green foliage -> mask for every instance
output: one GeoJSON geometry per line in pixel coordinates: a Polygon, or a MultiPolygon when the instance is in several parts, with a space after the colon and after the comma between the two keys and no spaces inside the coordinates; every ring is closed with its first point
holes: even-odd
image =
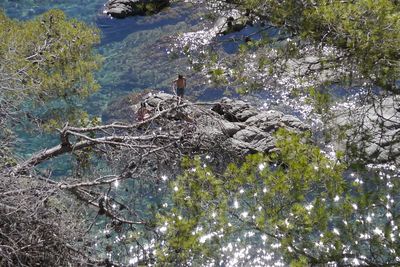
{"type": "MultiPolygon", "coordinates": [[[[370,81],[374,84],[388,90],[395,90],[395,84],[400,72],[399,65],[400,55],[397,45],[400,40],[400,6],[398,1],[384,0],[375,1],[369,0],[345,1],[335,1],[323,0],[313,1],[309,0],[299,1],[253,0],[243,1],[242,8],[251,10],[256,14],[268,19],[271,23],[296,40],[300,40],[306,44],[314,44],[321,49],[325,47],[334,47],[337,51],[337,58],[334,63],[335,66],[351,65],[354,71],[359,73],[362,79],[370,81]]],[[[293,42],[288,42],[285,46],[285,54],[291,57],[295,57],[297,48],[293,42]]]]}
{"type": "Polygon", "coordinates": [[[398,62],[400,55],[396,45],[400,39],[400,12],[398,1],[382,0],[377,1],[365,0],[358,0],[360,1],[342,2],[319,1],[318,8],[308,8],[304,10],[303,31],[302,36],[316,40],[324,40],[325,45],[331,45],[345,51],[348,56],[353,58],[355,64],[364,77],[370,77],[377,85],[387,89],[393,89],[395,80],[398,78],[399,72],[398,62]]]}
{"type": "Polygon", "coordinates": [[[325,114],[329,113],[330,106],[331,102],[331,98],[329,94],[318,90],[314,87],[310,87],[309,90],[309,99],[308,97],[309,102],[313,105],[315,112],[319,114],[325,114]]]}
{"type": "Polygon", "coordinates": [[[220,68],[216,68],[209,71],[209,74],[211,75],[211,79],[215,84],[221,83],[226,81],[225,74],[224,70],[220,68]]]}
{"type": "MultiPolygon", "coordinates": [[[[219,63],[231,70],[229,78],[221,81],[239,88],[243,87],[243,82],[263,81],[263,86],[237,90],[244,93],[267,88],[277,80],[279,85],[283,82],[290,88],[307,86],[312,85],[317,88],[327,89],[333,83],[346,86],[363,86],[371,88],[378,87],[391,92],[398,93],[396,81],[400,75],[400,53],[397,47],[400,40],[400,5],[398,1],[388,0],[373,1],[369,0],[343,1],[319,0],[284,1],[278,0],[245,0],[235,2],[235,8],[241,9],[244,18],[255,23],[260,32],[264,31],[260,40],[254,40],[250,37],[243,42],[239,41],[236,55],[220,57],[219,63]],[[286,77],[295,78],[291,80],[286,77]]],[[[197,63],[203,61],[203,65],[209,69],[215,69],[213,62],[214,55],[210,55],[208,59],[201,58],[195,61],[197,63]]],[[[233,8],[226,3],[231,1],[216,1],[222,10],[233,8]]],[[[216,45],[214,51],[218,51],[224,56],[223,47],[216,45]]]]}
{"type": "Polygon", "coordinates": [[[59,10],[51,10],[32,20],[21,22],[9,19],[4,13],[0,11],[0,37],[2,41],[0,45],[0,60],[3,73],[13,78],[15,82],[14,87],[19,89],[11,93],[18,94],[23,94],[33,100],[35,104],[40,105],[45,102],[55,101],[59,104],[53,106],[48,115],[49,125],[58,124],[64,120],[77,121],[82,114],[81,112],[75,112],[75,116],[70,115],[76,110],[71,109],[77,101],[88,96],[99,88],[93,76],[93,71],[98,69],[101,59],[94,54],[92,49],[99,41],[99,34],[98,30],[74,19],[67,19],[64,13],[59,10]]]}
{"type": "MultiPolygon", "coordinates": [[[[220,258],[223,245],[248,231],[256,231],[255,239],[265,235],[269,240],[269,244],[279,242],[279,251],[292,266],[306,266],[310,264],[325,264],[329,262],[344,264],[352,260],[364,260],[378,264],[397,263],[396,252],[400,247],[397,237],[399,222],[390,220],[396,217],[399,211],[393,201],[390,207],[385,210],[385,194],[389,194],[400,185],[397,181],[388,190],[386,178],[380,180],[371,173],[365,181],[352,173],[346,179],[346,166],[328,158],[316,147],[307,143],[308,137],[279,130],[277,136],[277,147],[279,151],[268,156],[259,154],[249,155],[241,165],[230,164],[222,175],[215,173],[198,158],[192,159],[187,158],[182,162],[186,172],[171,184],[173,195],[173,208],[171,213],[161,216],[161,226],[165,227],[167,242],[158,249],[161,263],[178,264],[190,261],[195,263],[220,258]],[[385,213],[389,208],[392,215],[378,216],[385,213]],[[384,255],[377,259],[375,255],[384,255]]],[[[267,243],[256,242],[262,249],[271,250],[267,243]]]]}

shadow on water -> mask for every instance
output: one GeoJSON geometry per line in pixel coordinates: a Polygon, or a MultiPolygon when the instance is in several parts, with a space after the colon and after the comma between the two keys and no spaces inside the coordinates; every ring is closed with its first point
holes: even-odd
{"type": "Polygon", "coordinates": [[[97,27],[101,29],[102,36],[100,47],[113,42],[117,42],[121,41],[130,34],[137,32],[151,30],[169,25],[174,25],[180,22],[186,21],[186,23],[193,25],[199,21],[195,20],[191,20],[187,21],[187,18],[190,18],[190,14],[192,14],[193,10],[182,5],[175,4],[165,9],[159,13],[151,16],[135,16],[122,19],[113,18],[104,14],[98,15],[95,22],[97,27]],[[176,13],[176,9],[180,9],[180,11],[176,13]]]}
{"type": "Polygon", "coordinates": [[[265,28],[265,26],[260,25],[256,25],[252,26],[248,25],[241,30],[237,32],[231,33],[218,37],[218,41],[222,43],[223,48],[226,53],[231,54],[237,53],[239,48],[241,44],[245,44],[247,40],[248,41],[257,41],[261,40],[264,36],[272,37],[276,37],[278,30],[274,28],[265,28]]]}
{"type": "Polygon", "coordinates": [[[143,22],[143,17],[130,17],[123,19],[117,19],[111,18],[107,16],[99,16],[96,20],[96,25],[101,29],[102,35],[101,46],[114,42],[118,42],[124,39],[130,34],[136,32],[150,30],[162,26],[175,24],[179,22],[182,18],[172,18],[164,19],[148,24],[143,22]]]}

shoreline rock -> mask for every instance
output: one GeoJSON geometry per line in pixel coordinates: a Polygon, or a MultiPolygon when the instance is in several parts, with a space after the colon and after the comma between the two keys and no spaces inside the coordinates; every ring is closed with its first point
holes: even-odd
{"type": "Polygon", "coordinates": [[[157,13],[161,11],[165,7],[169,6],[170,2],[169,0],[110,0],[105,4],[105,8],[103,12],[115,18],[124,18],[129,16],[142,15],[148,15],[157,13]]]}
{"type": "Polygon", "coordinates": [[[336,117],[334,124],[339,126],[337,135],[346,134],[345,143],[338,142],[337,146],[347,151],[350,156],[368,163],[378,164],[393,163],[400,164],[400,143],[399,139],[400,129],[399,123],[400,119],[400,100],[399,96],[390,96],[388,97],[377,97],[368,104],[344,111],[336,117]]]}
{"type": "MultiPolygon", "coordinates": [[[[171,133],[184,131],[189,128],[194,129],[192,135],[204,141],[203,143],[211,146],[218,146],[224,150],[238,156],[242,156],[247,154],[260,152],[265,153],[275,150],[275,141],[274,134],[279,128],[283,128],[297,132],[301,132],[312,129],[296,117],[273,110],[260,110],[241,100],[235,100],[227,98],[223,98],[214,104],[198,103],[192,103],[186,100],[182,102],[188,106],[175,109],[162,118],[162,121],[157,122],[157,126],[167,130],[171,133]]],[[[147,109],[151,114],[177,106],[177,100],[176,96],[164,93],[160,93],[154,94],[150,93],[142,98],[142,100],[130,106],[131,113],[136,113],[139,108],[141,103],[145,103],[147,109]]]]}

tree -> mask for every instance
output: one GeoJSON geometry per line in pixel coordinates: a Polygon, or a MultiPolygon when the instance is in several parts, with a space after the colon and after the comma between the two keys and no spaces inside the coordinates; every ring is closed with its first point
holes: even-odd
{"type": "Polygon", "coordinates": [[[336,264],[340,266],[394,266],[399,264],[399,208],[397,204],[399,181],[388,174],[380,176],[358,172],[345,174],[346,166],[340,158],[333,160],[328,158],[315,146],[307,143],[308,138],[280,130],[278,134],[279,140],[277,144],[279,152],[268,155],[251,155],[239,166],[231,163],[222,174],[214,171],[199,158],[184,160],[183,166],[187,171],[170,185],[174,188],[172,209],[162,219],[160,224],[167,237],[167,242],[159,247],[160,258],[170,265],[190,263],[201,264],[207,263],[250,265],[258,264],[265,265],[280,261],[283,255],[283,261],[292,266],[324,266],[328,264],[336,264]],[[239,251],[250,245],[251,251],[239,251]],[[231,246],[236,242],[240,244],[239,249],[231,246]]]}
{"type": "Polygon", "coordinates": [[[86,97],[97,88],[92,72],[98,67],[99,59],[92,51],[93,46],[99,41],[98,31],[76,20],[68,20],[61,11],[52,10],[31,21],[19,22],[10,19],[0,10],[0,105],[0,147],[0,218],[0,265],[5,266],[58,265],[96,263],[96,260],[92,260],[85,249],[88,243],[84,235],[85,230],[82,223],[85,218],[81,209],[71,201],[71,196],[62,192],[42,174],[30,171],[30,175],[12,173],[11,169],[17,164],[18,160],[13,150],[14,139],[13,126],[24,121],[24,115],[33,120],[40,121],[40,126],[50,128],[65,120],[78,121],[83,113],[74,107],[75,99],[86,97]],[[53,109],[49,108],[49,114],[40,114],[39,107],[44,104],[57,103],[53,109]],[[67,209],[69,205],[74,208],[67,209]]]}
{"type": "Polygon", "coordinates": [[[155,214],[165,193],[160,172],[173,175],[181,155],[203,149],[212,150],[213,140],[202,141],[203,136],[194,136],[195,125],[188,123],[176,123],[167,127],[164,122],[175,112],[179,114],[188,104],[176,105],[169,108],[164,107],[164,103],[158,103],[152,117],[145,121],[127,124],[118,122],[107,125],[84,124],[81,113],[67,111],[75,111],[74,105],[77,98],[86,96],[96,88],[91,72],[97,68],[98,59],[91,49],[98,39],[97,31],[74,20],[67,20],[62,12],[53,10],[31,21],[23,22],[12,21],[2,13],[0,31],[5,40],[0,50],[1,62],[1,90],[2,112],[0,133],[9,139],[1,139],[0,192],[0,233],[1,237],[0,264],[5,266],[56,265],[112,265],[127,264],[132,255],[145,255],[145,259],[151,258],[145,248],[158,236],[155,230],[155,214]],[[19,107],[24,107],[29,117],[35,118],[35,106],[26,101],[49,105],[66,103],[61,109],[52,109],[44,124],[50,132],[63,121],[62,127],[58,127],[59,144],[33,154],[26,160],[17,159],[13,150],[12,124],[21,122],[19,107]],[[63,156],[73,170],[61,176],[53,175],[51,160],[63,156]],[[149,207],[148,198],[149,194],[157,200],[149,207]],[[34,167],[50,163],[49,169],[34,167]]]}
{"type": "Polygon", "coordinates": [[[85,229],[82,223],[85,219],[82,213],[82,209],[72,201],[70,196],[60,191],[58,187],[44,181],[45,178],[36,175],[32,177],[21,175],[16,176],[7,174],[2,170],[0,178],[0,194],[1,198],[0,205],[0,265],[5,266],[12,266],[55,265],[62,266],[71,264],[78,265],[92,262],[86,253],[85,249],[90,242],[85,235],[85,229]]]}
{"type": "MultiPolygon", "coordinates": [[[[283,1],[267,0],[223,1],[207,1],[211,8],[219,16],[232,16],[236,10],[237,18],[231,17],[235,21],[244,20],[248,24],[257,26],[260,32],[264,32],[263,36],[259,38],[259,32],[255,31],[245,38],[239,40],[234,37],[232,39],[240,44],[241,57],[222,55],[218,61],[219,68],[226,69],[225,76],[229,79],[232,66],[237,68],[237,77],[242,82],[241,78],[249,77],[262,78],[264,82],[259,83],[265,86],[265,80],[275,80],[279,77],[286,76],[293,76],[304,81],[315,81],[311,84],[318,85],[328,82],[352,85],[377,86],[389,91],[397,93],[396,82],[399,72],[399,55],[396,45],[400,39],[399,5],[398,1],[385,0],[379,1],[362,0],[352,1],[328,1],[324,0],[312,1],[307,0],[283,1]],[[266,72],[266,76],[257,76],[253,72],[266,72]],[[249,64],[239,64],[247,61],[249,64]],[[274,75],[276,79],[268,78],[274,75]]],[[[256,83],[257,80],[250,79],[249,84],[256,83]]]]}
{"type": "MultiPolygon", "coordinates": [[[[196,264],[234,264],[241,249],[247,252],[243,264],[275,262],[295,266],[332,264],[345,265],[387,266],[399,264],[399,232],[398,181],[395,171],[380,169],[376,172],[362,165],[351,165],[353,158],[338,153],[335,158],[329,158],[305,136],[279,131],[278,151],[267,155],[252,155],[237,164],[229,164],[225,171],[220,171],[225,159],[217,140],[198,134],[195,124],[185,117],[184,111],[190,104],[164,106],[164,102],[156,103],[152,117],[146,121],[100,125],[95,121],[83,123],[82,114],[73,107],[76,99],[89,95],[96,87],[91,72],[97,68],[98,60],[90,48],[98,41],[98,32],[74,20],[67,20],[60,11],[51,11],[30,22],[18,23],[0,14],[0,36],[5,40],[0,47],[0,113],[0,128],[2,147],[11,147],[10,125],[21,102],[64,104],[60,110],[57,105],[46,117],[26,103],[28,113],[46,120],[49,130],[58,125],[59,144],[30,155],[29,159],[17,160],[11,149],[2,149],[0,164],[0,237],[0,264],[5,265],[58,265],[69,264],[104,265],[153,264],[174,266],[196,264]],[[61,177],[38,167],[62,156],[76,167],[61,177]],[[191,155],[182,162],[183,173],[175,179],[180,170],[178,164],[184,155],[191,155]],[[177,121],[169,120],[175,114],[181,115],[177,121]],[[212,151],[212,162],[206,157],[212,151]]],[[[230,81],[248,91],[269,85],[286,75],[302,81],[289,89],[310,88],[303,80],[311,81],[322,74],[308,92],[320,106],[319,111],[325,114],[328,99],[321,94],[335,82],[354,84],[366,82],[368,89],[378,86],[390,93],[396,93],[398,52],[394,45],[398,38],[397,1],[240,1],[206,1],[218,4],[225,11],[239,10],[250,24],[262,20],[261,31],[275,30],[260,38],[241,41],[237,54],[219,56],[215,50],[206,61],[209,75],[219,81],[230,81]]]]}
{"type": "Polygon", "coordinates": [[[93,77],[93,71],[99,67],[100,57],[94,53],[92,49],[99,41],[99,34],[98,30],[76,20],[69,20],[62,11],[52,10],[30,21],[20,22],[9,19],[4,13],[0,11],[0,37],[2,41],[0,48],[0,75],[2,86],[1,94],[3,113],[7,110],[9,115],[10,109],[22,103],[25,109],[29,109],[29,117],[37,117],[49,126],[55,127],[65,121],[79,121],[84,111],[77,109],[76,105],[79,100],[85,98],[98,89],[98,85],[93,77]],[[48,107],[48,111],[40,110],[40,106],[45,102],[48,107]]]}
{"type": "MultiPolygon", "coordinates": [[[[385,107],[382,103],[389,103],[392,108],[397,107],[399,54],[396,47],[399,37],[399,1],[257,1],[212,1],[211,5],[219,16],[230,16],[235,10],[266,34],[258,38],[256,32],[239,39],[233,33],[231,41],[238,43],[238,52],[230,55],[221,51],[217,46],[228,42],[229,38],[214,39],[211,56],[206,59],[202,50],[193,61],[197,64],[201,59],[205,67],[199,67],[215,80],[227,82],[242,88],[241,92],[250,92],[262,89],[271,92],[278,90],[292,92],[285,100],[293,99],[298,105],[299,95],[306,94],[317,104],[314,110],[326,116],[331,98],[327,96],[335,85],[347,89],[359,86],[369,93],[358,95],[356,105],[348,103],[352,124],[335,125],[337,114],[328,114],[333,128],[341,128],[338,132],[349,146],[340,164],[323,157],[318,148],[299,142],[298,137],[282,134],[281,154],[248,157],[241,166],[232,165],[222,174],[204,166],[204,160],[186,160],[184,166],[188,171],[171,186],[175,189],[173,215],[166,215],[160,227],[165,231],[169,242],[159,248],[161,258],[169,263],[188,262],[226,264],[241,258],[244,265],[248,256],[255,261],[269,258],[281,264],[280,258],[273,258],[271,251],[283,251],[284,261],[295,266],[321,265],[325,264],[379,266],[398,265],[398,226],[396,201],[398,197],[397,181],[391,179],[398,176],[397,133],[387,131],[387,127],[399,127],[393,118],[397,118],[399,111],[385,107]],[[393,155],[379,160],[367,153],[363,143],[372,132],[378,155],[385,145],[394,145],[390,150],[397,151],[393,155]],[[258,252],[232,257],[249,246],[258,252]],[[373,119],[375,132],[366,131],[364,123],[373,119]],[[376,141],[381,136],[391,141],[376,141]],[[235,250],[234,241],[242,243],[235,250]],[[336,191],[326,184],[330,180],[336,191]],[[373,165],[379,162],[393,165],[373,165]],[[304,178],[300,184],[297,177],[304,178]]],[[[323,124],[322,129],[330,134],[332,129],[323,124]]],[[[189,44],[186,50],[196,55],[189,44]]],[[[329,141],[338,142],[331,134],[329,141]]],[[[304,117],[315,115],[312,111],[304,117]]]]}
{"type": "Polygon", "coordinates": [[[129,123],[116,122],[111,124],[80,127],[70,126],[67,122],[59,132],[59,144],[34,153],[30,158],[24,161],[14,159],[11,163],[1,166],[0,194],[5,197],[0,199],[0,215],[3,219],[0,232],[7,241],[0,253],[3,265],[10,266],[16,265],[27,266],[34,264],[55,265],[63,264],[114,265],[126,265],[134,258],[140,257],[142,262],[154,259],[149,249],[159,237],[156,228],[156,213],[162,206],[166,193],[164,177],[175,175],[181,156],[206,150],[208,154],[217,148],[215,141],[196,133],[197,126],[189,121],[179,121],[170,118],[185,116],[183,111],[190,106],[191,110],[197,109],[189,103],[178,105],[172,96],[168,101],[161,100],[154,104],[153,116],[144,121],[129,123]],[[42,164],[51,164],[51,160],[62,156],[66,157],[70,163],[75,163],[76,169],[61,176],[54,176],[52,172],[35,167],[42,164]]]}

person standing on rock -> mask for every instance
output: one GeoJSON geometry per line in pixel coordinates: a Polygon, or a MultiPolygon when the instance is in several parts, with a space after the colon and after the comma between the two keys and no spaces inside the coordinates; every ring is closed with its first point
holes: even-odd
{"type": "Polygon", "coordinates": [[[149,118],[150,117],[150,113],[148,109],[146,108],[146,104],[145,102],[141,102],[140,104],[140,108],[138,110],[136,114],[137,118],[138,121],[140,122],[145,120],[149,118]]]}
{"type": "Polygon", "coordinates": [[[178,79],[173,82],[173,87],[177,88],[176,89],[176,93],[178,97],[178,104],[179,104],[181,99],[183,99],[184,94],[184,90],[186,86],[186,79],[182,76],[184,75],[179,74],[178,77],[178,79]]]}

